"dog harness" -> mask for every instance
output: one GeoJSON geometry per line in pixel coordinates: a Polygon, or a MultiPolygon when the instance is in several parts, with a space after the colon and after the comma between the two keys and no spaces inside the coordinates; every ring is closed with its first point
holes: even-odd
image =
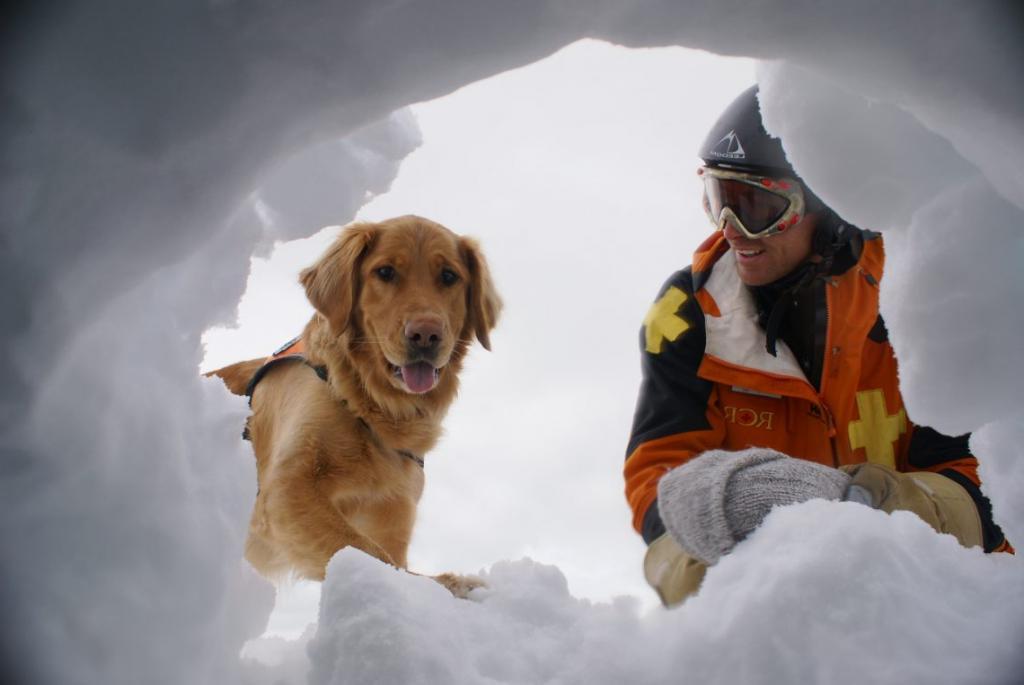
{"type": "Polygon", "coordinates": [[[304,354],[305,348],[302,338],[298,336],[289,341],[272,353],[249,381],[245,393],[249,400],[250,408],[252,403],[252,397],[256,386],[270,369],[282,363],[292,361],[299,361],[311,367],[321,380],[326,382],[328,378],[327,366],[315,366],[309,363],[304,354]]]}
{"type": "MultiPolygon", "coordinates": [[[[300,362],[310,367],[322,381],[328,382],[328,371],[326,365],[314,365],[310,363],[305,355],[305,346],[301,336],[297,336],[283,345],[270,355],[249,381],[245,392],[251,408],[253,394],[257,385],[272,368],[286,362],[300,362]]],[[[422,468],[424,467],[424,459],[406,450],[395,450],[395,452],[404,457],[409,459],[422,468]]],[[[360,417],[356,417],[362,426],[372,434],[376,435],[368,423],[360,417]]],[[[251,440],[248,421],[241,436],[246,440],[251,440]]],[[[346,401],[341,402],[347,406],[346,401]]]]}

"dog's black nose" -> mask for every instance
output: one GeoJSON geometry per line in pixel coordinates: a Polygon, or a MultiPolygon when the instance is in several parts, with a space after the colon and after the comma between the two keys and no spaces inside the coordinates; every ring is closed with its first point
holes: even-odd
{"type": "Polygon", "coordinates": [[[409,321],[405,327],[405,333],[410,349],[425,352],[435,352],[439,346],[443,336],[443,328],[441,322],[435,318],[421,317],[409,321]]]}

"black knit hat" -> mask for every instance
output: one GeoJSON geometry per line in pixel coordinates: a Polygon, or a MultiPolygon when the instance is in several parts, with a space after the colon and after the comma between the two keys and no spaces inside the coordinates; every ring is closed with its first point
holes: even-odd
{"type": "Polygon", "coordinates": [[[725,110],[713,126],[699,149],[699,155],[708,166],[721,167],[770,176],[785,176],[796,179],[797,174],[787,159],[780,140],[768,134],[763,125],[758,99],[758,86],[754,85],[741,93],[725,110]]]}

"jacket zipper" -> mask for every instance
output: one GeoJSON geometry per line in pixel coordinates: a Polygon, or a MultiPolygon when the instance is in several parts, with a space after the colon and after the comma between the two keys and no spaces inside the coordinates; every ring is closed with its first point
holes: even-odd
{"type": "Polygon", "coordinates": [[[831,456],[833,456],[833,466],[839,469],[839,453],[838,444],[836,440],[839,434],[836,428],[836,420],[828,409],[828,407],[823,401],[820,403],[822,415],[824,414],[825,425],[828,427],[828,445],[831,449],[831,456]]]}
{"type": "MultiPolygon", "coordinates": [[[[826,419],[832,459],[833,466],[838,468],[839,461],[836,424],[833,416],[824,398],[826,385],[837,370],[837,358],[841,351],[839,347],[829,345],[831,297],[830,291],[825,287],[825,340],[821,343],[827,349],[823,350],[825,356],[821,378],[821,388],[818,394],[820,405],[826,419]]],[[[838,287],[838,280],[829,277],[826,281],[827,286],[838,287]]]]}

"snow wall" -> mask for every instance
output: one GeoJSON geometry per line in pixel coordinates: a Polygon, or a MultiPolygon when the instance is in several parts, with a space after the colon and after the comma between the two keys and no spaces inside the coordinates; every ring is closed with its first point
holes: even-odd
{"type": "MultiPolygon", "coordinates": [[[[1012,540],[1024,540],[1024,367],[1018,361],[1024,324],[1024,164],[1024,99],[1019,96],[1021,13],[1010,3],[889,2],[752,4],[738,0],[620,3],[609,0],[249,3],[194,0],[141,3],[102,0],[15,9],[2,31],[0,243],[4,324],[1,402],[3,669],[25,683],[168,683],[259,682],[270,674],[237,658],[244,641],[261,634],[274,599],[272,589],[239,561],[254,487],[254,465],[236,434],[245,412],[220,386],[197,377],[203,330],[232,319],[253,251],[350,219],[367,196],[384,191],[419,135],[403,107],[543,57],[584,36],[637,47],[680,45],[764,60],[759,75],[768,127],[783,136],[796,166],[824,199],[851,221],[885,231],[890,264],[882,305],[902,366],[902,385],[913,417],[952,434],[971,430],[997,517],[1012,540]],[[289,205],[287,189],[327,160],[344,188],[289,205]]],[[[393,577],[370,561],[346,552],[332,562],[318,634],[308,643],[309,677],[315,682],[374,682],[381,670],[358,671],[346,646],[378,617],[367,607],[346,625],[360,599],[338,575],[380,586],[381,606],[425,618],[418,631],[388,643],[407,650],[374,659],[394,682],[579,682],[664,681],[689,671],[697,682],[841,680],[876,683],[897,672],[912,682],[1013,682],[1024,645],[1024,575],[1014,558],[986,558],[922,533],[914,520],[873,527],[873,513],[838,508],[820,516],[812,505],[782,511],[767,523],[760,555],[754,543],[720,568],[687,611],[642,618],[630,604],[593,606],[565,595],[555,571],[520,561],[491,568],[492,599],[461,605],[393,577]],[[943,610],[880,579],[916,570],[929,579],[921,589],[951,600],[943,610]],[[818,558],[786,533],[786,516],[815,520],[818,558]],[[835,601],[836,588],[864,587],[870,600],[835,601]],[[818,659],[806,647],[830,648],[814,635],[848,637],[818,659]],[[549,639],[524,639],[517,625],[549,629],[549,639]],[[946,565],[937,568],[899,549],[924,550],[946,565]],[[783,612],[803,602],[823,612],[783,612]],[[504,640],[478,639],[488,627],[504,640]],[[903,611],[895,622],[879,606],[903,611]],[[459,661],[436,656],[461,649],[459,661]]]]}

